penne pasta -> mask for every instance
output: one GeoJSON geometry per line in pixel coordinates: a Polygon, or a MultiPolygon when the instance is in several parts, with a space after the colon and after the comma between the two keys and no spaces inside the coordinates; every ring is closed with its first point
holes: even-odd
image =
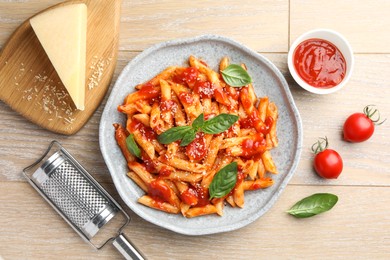
{"type": "Polygon", "coordinates": [[[270,152],[269,151],[265,151],[262,155],[262,160],[264,164],[264,166],[267,172],[274,173],[274,174],[278,173],[276,167],[276,166],[273,160],[270,152]]]}
{"type": "Polygon", "coordinates": [[[134,172],[133,171],[129,171],[127,174],[127,176],[131,178],[144,192],[147,192],[148,190],[147,186],[143,180],[134,172]]]}
{"type": "Polygon", "coordinates": [[[134,117],[133,118],[141,122],[142,123],[146,126],[150,127],[150,118],[149,114],[136,114],[132,116],[134,117]]]}
{"type": "Polygon", "coordinates": [[[206,168],[206,167],[200,164],[192,162],[176,157],[164,156],[165,155],[159,157],[159,159],[160,161],[169,165],[175,168],[180,169],[186,171],[191,171],[197,173],[201,173],[205,172],[206,168]]]}
{"type": "Polygon", "coordinates": [[[118,109],[126,118],[126,125],[114,124],[116,142],[126,161],[129,169],[127,176],[146,193],[137,200],[141,205],[173,214],[181,214],[187,218],[213,214],[223,217],[225,206],[241,208],[245,206],[245,193],[273,186],[272,174],[278,173],[276,163],[270,151],[278,146],[277,130],[278,108],[267,96],[257,97],[253,83],[247,81],[244,86],[230,86],[224,70],[234,68],[248,70],[245,64],[231,67],[229,57],[223,57],[215,70],[204,61],[191,55],[188,60],[189,66],[170,66],[151,79],[134,87],[138,90],[127,95],[123,103],[118,105],[118,109]],[[228,186],[219,184],[220,182],[236,180],[228,185],[229,190],[216,194],[215,185],[228,186]],[[233,175],[223,176],[228,173],[233,175]]]}
{"type": "Polygon", "coordinates": [[[127,147],[126,140],[128,133],[126,133],[126,131],[122,126],[118,124],[114,124],[115,130],[115,137],[116,141],[122,152],[127,162],[133,162],[135,159],[134,155],[131,154],[127,147]]]}
{"type": "Polygon", "coordinates": [[[203,177],[204,176],[200,173],[194,173],[186,171],[181,171],[175,170],[177,171],[172,171],[171,173],[167,175],[161,176],[162,179],[167,179],[171,180],[180,181],[191,183],[195,183],[200,181],[203,177]]]}
{"type": "Polygon", "coordinates": [[[193,207],[189,209],[186,211],[184,216],[188,218],[190,218],[205,215],[213,214],[217,213],[217,209],[214,205],[208,204],[206,206],[198,207],[193,207]]]}
{"type": "Polygon", "coordinates": [[[151,208],[152,208],[164,211],[168,213],[171,213],[176,214],[180,212],[179,208],[169,203],[154,199],[151,196],[145,195],[138,199],[138,202],[142,204],[151,208]]]}
{"type": "Polygon", "coordinates": [[[273,180],[270,178],[262,178],[264,179],[251,180],[247,180],[243,182],[243,189],[246,190],[254,190],[267,188],[273,185],[273,180]]]}

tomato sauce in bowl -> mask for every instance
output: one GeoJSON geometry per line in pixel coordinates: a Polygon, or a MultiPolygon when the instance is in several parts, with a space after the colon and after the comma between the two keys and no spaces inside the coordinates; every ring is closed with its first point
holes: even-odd
{"type": "Polygon", "coordinates": [[[304,41],[299,44],[295,50],[293,56],[294,66],[298,74],[302,79],[313,87],[322,88],[330,88],[339,84],[345,76],[346,72],[346,62],[344,56],[336,46],[330,42],[322,39],[313,38],[304,41]]]}
{"type": "Polygon", "coordinates": [[[287,63],[291,75],[298,85],[308,91],[317,94],[329,94],[337,91],[344,87],[351,77],[354,65],[354,58],[352,49],[349,43],[342,35],[335,31],[327,29],[316,29],[305,33],[298,37],[292,44],[289,51],[287,63]]]}

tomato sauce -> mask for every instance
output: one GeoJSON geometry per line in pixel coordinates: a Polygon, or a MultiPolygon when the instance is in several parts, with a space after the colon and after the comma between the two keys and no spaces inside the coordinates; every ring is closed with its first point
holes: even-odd
{"type": "Polygon", "coordinates": [[[264,134],[265,135],[266,135],[270,132],[272,124],[273,124],[274,120],[271,116],[267,116],[269,117],[266,117],[264,124],[263,123],[260,127],[260,132],[264,134]]]}
{"type": "Polygon", "coordinates": [[[311,86],[319,88],[330,88],[339,84],[345,76],[346,72],[346,62],[344,57],[338,48],[331,43],[325,40],[312,38],[314,39],[309,39],[299,44],[296,49],[293,56],[294,67],[301,78],[311,86]]]}
{"type": "Polygon", "coordinates": [[[249,128],[256,127],[256,126],[260,121],[259,114],[258,116],[258,111],[254,109],[252,113],[250,115],[245,118],[240,119],[240,124],[241,128],[249,128]]]}
{"type": "Polygon", "coordinates": [[[206,205],[209,204],[209,198],[208,189],[205,188],[198,183],[197,183],[190,185],[187,190],[180,194],[180,198],[187,204],[191,206],[196,206],[201,207],[206,205]]]}
{"type": "Polygon", "coordinates": [[[143,99],[154,99],[159,97],[160,95],[160,89],[154,86],[150,83],[149,82],[145,84],[144,84],[140,90],[138,92],[142,100],[143,99]]]}
{"type": "Polygon", "coordinates": [[[172,172],[172,170],[166,166],[162,166],[160,170],[159,171],[159,176],[169,176],[172,172]]]}
{"type": "Polygon", "coordinates": [[[254,136],[253,138],[244,140],[241,145],[243,150],[242,155],[243,157],[250,158],[250,157],[262,154],[265,151],[266,147],[266,141],[263,136],[263,135],[259,133],[255,135],[254,136]]]}
{"type": "Polygon", "coordinates": [[[179,71],[177,69],[176,73],[172,79],[175,83],[182,84],[187,83],[187,85],[191,88],[193,87],[196,82],[199,75],[199,73],[197,69],[193,67],[188,67],[183,70],[179,71]]]}
{"type": "Polygon", "coordinates": [[[194,99],[192,95],[192,94],[184,92],[183,92],[179,94],[179,99],[181,103],[188,105],[190,105],[194,103],[194,99]]]}
{"type": "Polygon", "coordinates": [[[199,131],[196,135],[195,139],[186,147],[186,153],[190,160],[194,161],[198,161],[202,159],[206,156],[207,152],[206,147],[206,140],[204,136],[204,133],[200,132],[199,131]]]}
{"type": "Polygon", "coordinates": [[[262,122],[260,118],[259,117],[259,113],[255,108],[250,115],[245,118],[243,118],[239,120],[240,126],[242,128],[247,128],[245,129],[251,128],[255,128],[258,132],[263,134],[266,135],[270,132],[271,127],[274,121],[272,117],[270,116],[266,117],[265,122],[262,122]]]}
{"type": "Polygon", "coordinates": [[[197,202],[196,206],[204,206],[208,204],[209,204],[209,194],[208,189],[205,188],[198,183],[197,183],[190,187],[195,191],[197,198],[198,202],[197,202]]]}
{"type": "Polygon", "coordinates": [[[233,87],[228,86],[226,87],[225,88],[229,96],[236,101],[240,100],[239,99],[240,94],[240,90],[233,87]]]}
{"type": "Polygon", "coordinates": [[[157,171],[155,167],[155,165],[153,161],[142,149],[141,152],[141,158],[143,162],[142,164],[149,173],[156,173],[157,171]]]}
{"type": "Polygon", "coordinates": [[[226,106],[230,106],[231,105],[229,101],[228,94],[225,92],[224,91],[222,87],[218,87],[220,88],[215,88],[214,91],[216,101],[217,101],[222,104],[226,106]]]}
{"type": "Polygon", "coordinates": [[[207,81],[197,81],[195,84],[194,88],[194,92],[198,94],[202,98],[211,98],[214,94],[214,88],[211,82],[207,81]]]}
{"type": "Polygon", "coordinates": [[[139,121],[135,119],[133,119],[129,127],[130,132],[134,132],[137,130],[139,130],[142,135],[146,140],[150,141],[158,139],[156,134],[151,128],[146,126],[142,123],[139,121]]]}
{"type": "Polygon", "coordinates": [[[158,180],[153,180],[155,181],[151,181],[149,186],[148,188],[148,192],[151,197],[156,198],[156,197],[164,201],[169,202],[170,202],[171,192],[170,188],[165,184],[165,182],[158,180]]]}
{"type": "Polygon", "coordinates": [[[198,196],[197,192],[193,189],[191,188],[189,188],[183,192],[180,196],[184,203],[185,203],[191,206],[194,206],[198,204],[198,196]]]}
{"type": "Polygon", "coordinates": [[[161,112],[173,111],[176,107],[177,105],[175,101],[173,100],[165,100],[160,103],[160,108],[161,112]]]}

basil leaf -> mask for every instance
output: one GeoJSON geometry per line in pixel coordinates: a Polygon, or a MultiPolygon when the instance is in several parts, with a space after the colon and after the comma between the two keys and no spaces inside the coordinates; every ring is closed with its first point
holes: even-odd
{"type": "Polygon", "coordinates": [[[337,195],[326,193],[317,193],[303,199],[298,202],[289,210],[286,212],[298,218],[305,218],[309,217],[325,212],[329,210],[337,203],[338,199],[337,195]]]}
{"type": "Polygon", "coordinates": [[[225,82],[229,85],[233,87],[242,87],[252,82],[251,78],[245,69],[244,69],[239,65],[235,64],[231,64],[222,71],[221,72],[223,78],[225,82]]]}
{"type": "Polygon", "coordinates": [[[196,132],[204,123],[204,115],[203,113],[200,115],[193,121],[192,126],[196,132]]]}
{"type": "Polygon", "coordinates": [[[158,141],[163,144],[169,144],[178,140],[182,139],[187,132],[192,130],[192,127],[190,126],[177,126],[179,127],[174,127],[169,129],[157,137],[158,141]]]}
{"type": "Polygon", "coordinates": [[[232,162],[224,167],[216,173],[210,185],[209,184],[209,189],[210,199],[214,198],[221,198],[227,195],[234,188],[237,181],[237,162],[232,162]]]}
{"type": "Polygon", "coordinates": [[[223,132],[231,127],[239,118],[238,116],[229,114],[221,114],[217,116],[204,122],[204,123],[200,128],[204,133],[209,134],[218,134],[223,132]]]}
{"type": "Polygon", "coordinates": [[[126,144],[127,148],[130,152],[130,153],[139,158],[141,158],[141,151],[136,143],[134,139],[134,135],[132,134],[130,134],[126,139],[126,144]]]}
{"type": "Polygon", "coordinates": [[[180,143],[180,146],[187,146],[189,144],[195,139],[196,135],[196,131],[194,129],[190,129],[192,130],[187,131],[184,135],[180,143]]]}

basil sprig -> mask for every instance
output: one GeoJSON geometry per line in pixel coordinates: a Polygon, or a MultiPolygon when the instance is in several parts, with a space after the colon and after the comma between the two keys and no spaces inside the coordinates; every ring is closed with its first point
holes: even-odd
{"type": "Polygon", "coordinates": [[[223,132],[228,129],[237,121],[239,117],[235,115],[227,114],[221,114],[213,118],[208,120],[204,120],[204,116],[205,115],[201,114],[194,120],[191,126],[180,126],[171,128],[159,135],[157,139],[160,143],[165,144],[169,144],[176,141],[181,140],[180,146],[185,146],[191,143],[196,137],[196,133],[200,131],[209,134],[218,134],[223,132]]]}
{"type": "Polygon", "coordinates": [[[163,144],[168,144],[176,141],[182,139],[186,134],[192,130],[192,127],[190,126],[177,126],[179,127],[174,127],[166,131],[160,135],[158,137],[158,141],[163,144]]]}
{"type": "Polygon", "coordinates": [[[336,195],[328,193],[316,193],[299,201],[286,212],[298,218],[305,218],[313,216],[327,211],[331,209],[337,203],[338,199],[336,195]]]}
{"type": "Polygon", "coordinates": [[[193,122],[192,124],[192,128],[196,131],[198,131],[200,128],[201,127],[203,126],[205,122],[204,118],[204,114],[203,113],[197,117],[193,122]]]}
{"type": "Polygon", "coordinates": [[[221,198],[225,196],[235,187],[237,180],[237,173],[238,171],[237,166],[237,162],[232,162],[224,167],[216,173],[212,181],[209,186],[209,189],[210,199],[215,198],[221,198]]]}
{"type": "Polygon", "coordinates": [[[200,128],[204,133],[209,134],[217,134],[222,132],[228,129],[237,121],[239,117],[235,115],[225,114],[221,114],[204,122],[203,124],[200,128]]]}
{"type": "Polygon", "coordinates": [[[223,70],[221,72],[223,78],[225,82],[229,85],[233,87],[242,87],[247,85],[252,82],[252,80],[250,76],[245,69],[244,69],[239,65],[235,64],[231,64],[223,70]]]}
{"type": "Polygon", "coordinates": [[[191,129],[186,132],[185,133],[181,140],[180,145],[181,146],[187,146],[189,144],[195,139],[196,135],[196,130],[192,129],[191,129]]]}
{"type": "Polygon", "coordinates": [[[134,139],[134,135],[132,134],[130,134],[126,139],[126,145],[131,154],[139,158],[141,158],[141,151],[136,143],[134,139]]]}

